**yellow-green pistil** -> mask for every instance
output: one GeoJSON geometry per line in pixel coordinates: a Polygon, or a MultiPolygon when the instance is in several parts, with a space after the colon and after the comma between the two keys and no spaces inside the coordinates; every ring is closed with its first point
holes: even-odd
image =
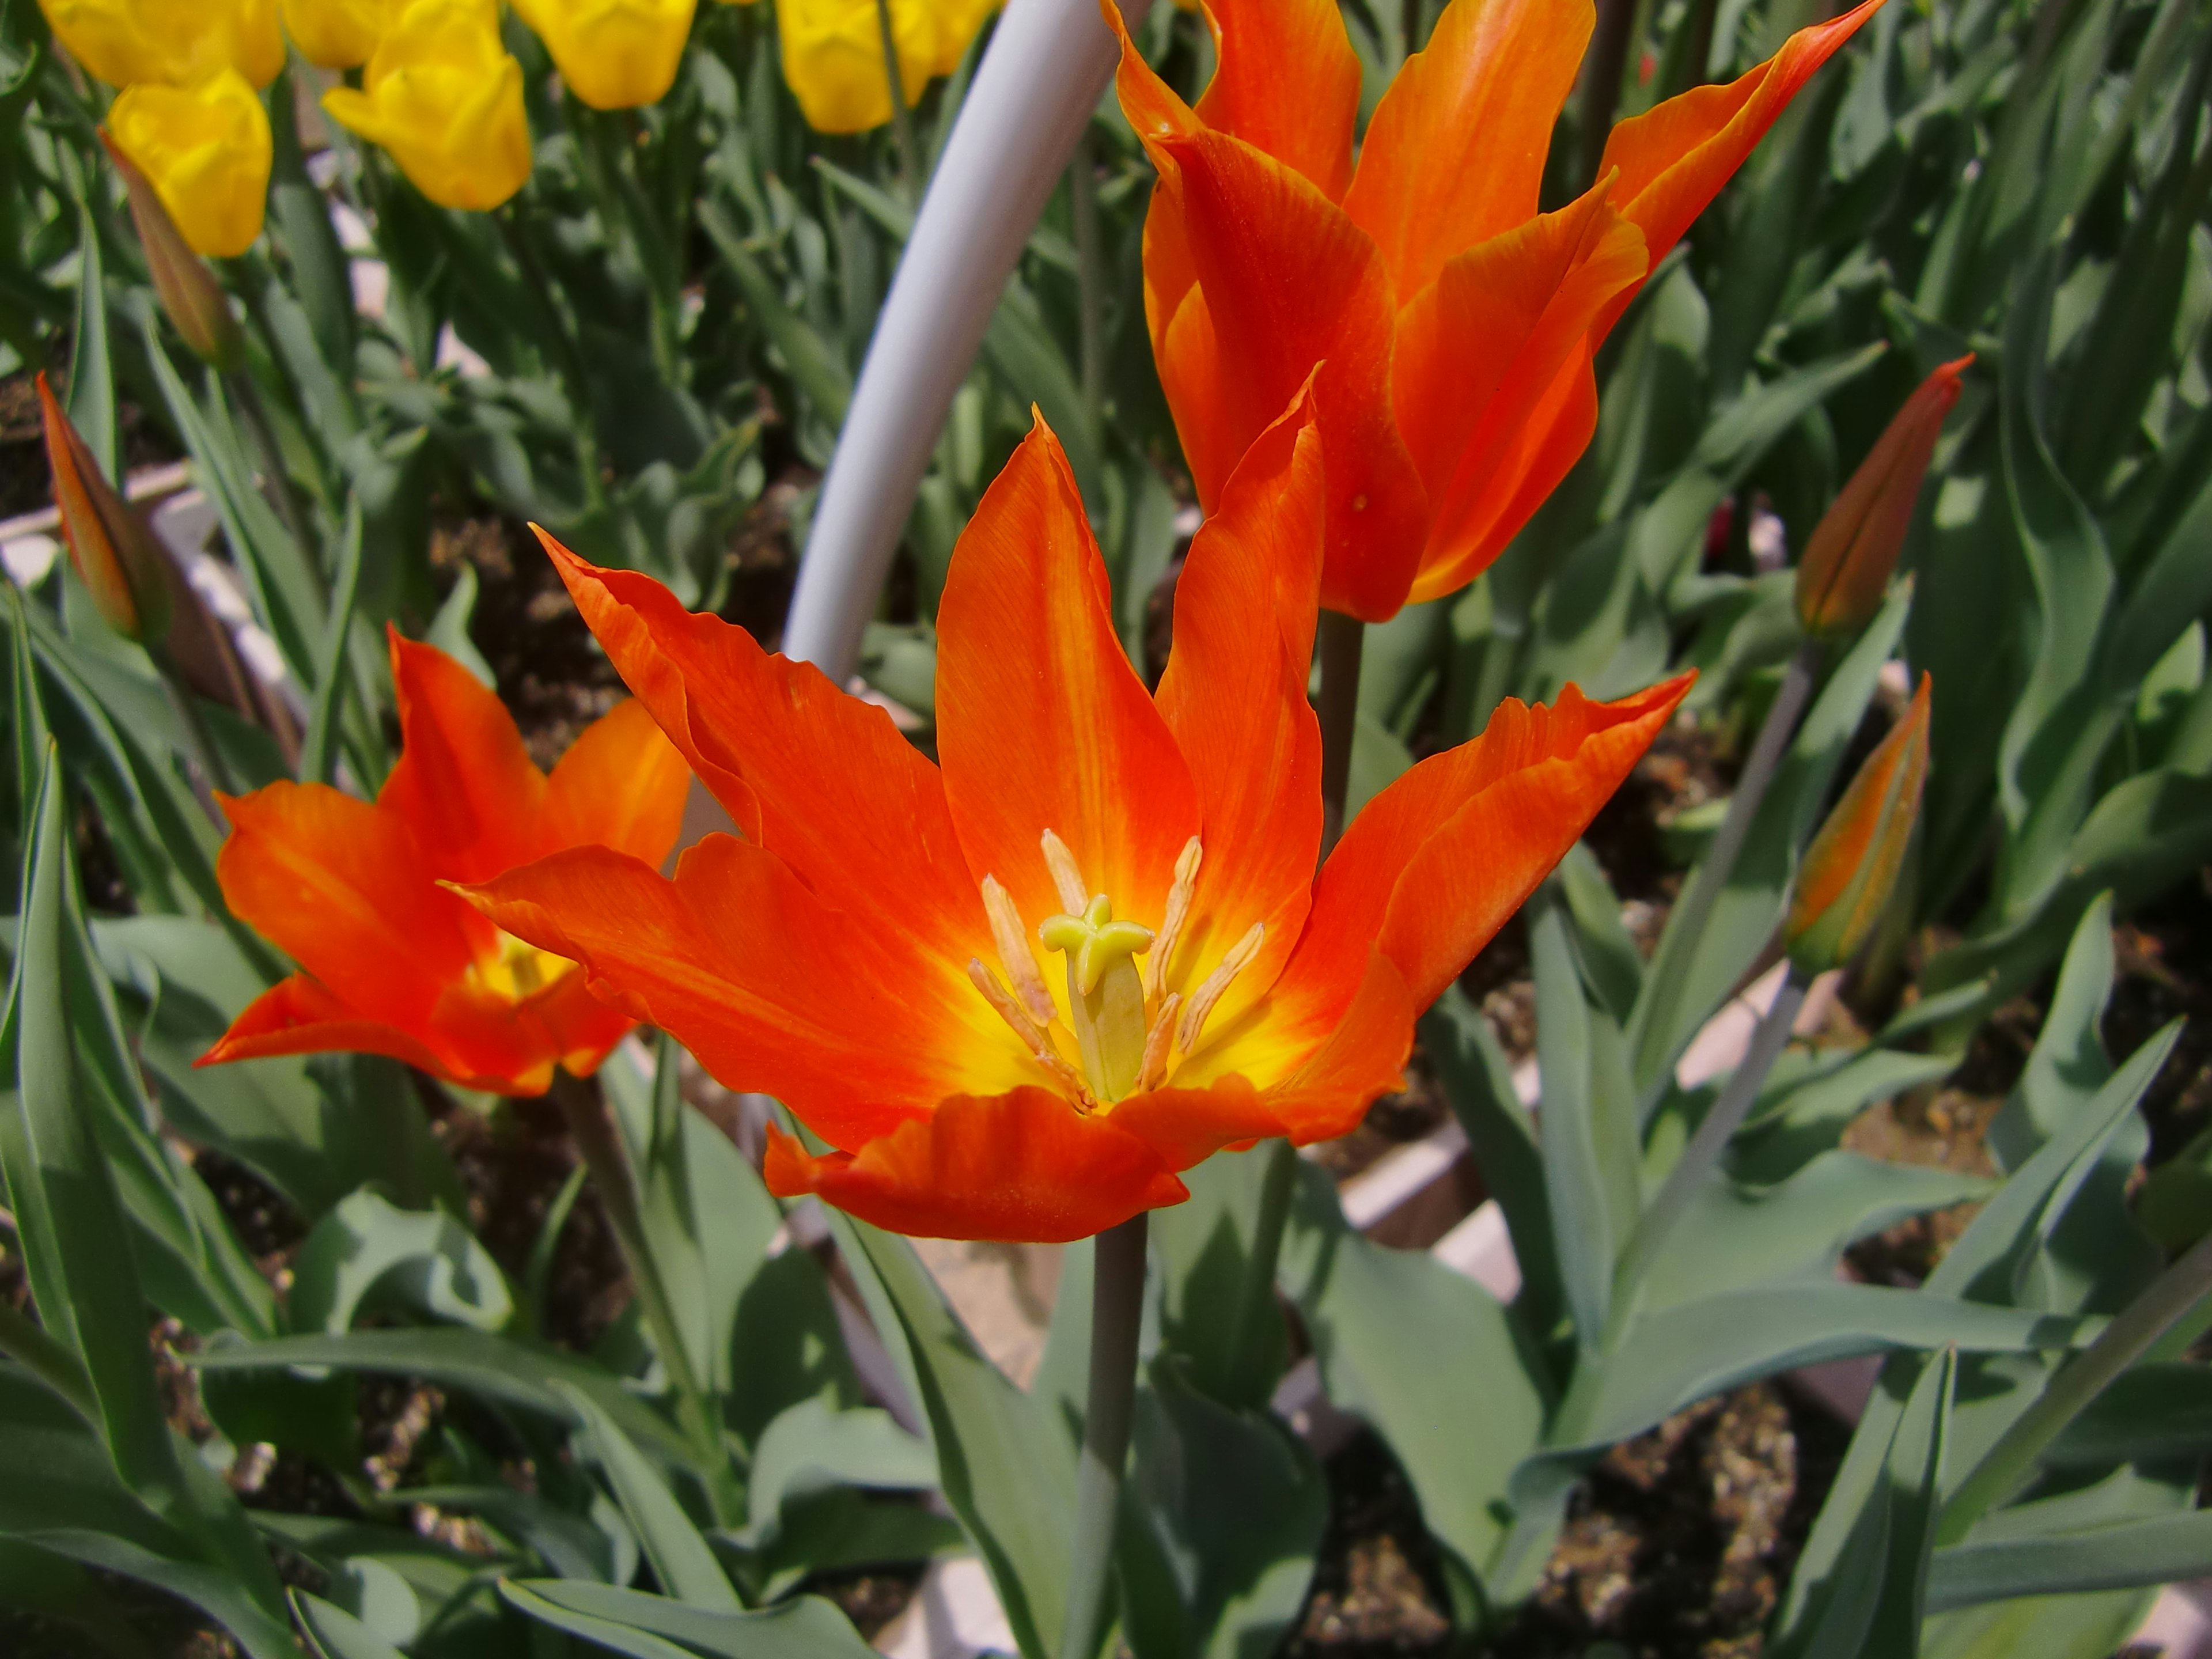
{"type": "Polygon", "coordinates": [[[1135,922],[1114,920],[1110,900],[1102,893],[1092,897],[1081,915],[1059,914],[1045,920],[1037,931],[1041,943],[1066,954],[1070,1009],[1086,1079],[1099,1101],[1111,1103],[1137,1091],[1144,1071],[1148,1030],[1145,989],[1132,958],[1152,949],[1154,932],[1135,922]]]}

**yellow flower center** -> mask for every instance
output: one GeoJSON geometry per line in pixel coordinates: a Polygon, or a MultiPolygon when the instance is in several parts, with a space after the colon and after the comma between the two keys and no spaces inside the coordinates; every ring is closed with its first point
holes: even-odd
{"type": "Polygon", "coordinates": [[[471,967],[471,974],[477,986],[512,1003],[522,1001],[549,988],[574,969],[576,963],[501,930],[496,938],[497,956],[489,963],[481,959],[471,967]]]}
{"type": "Polygon", "coordinates": [[[1116,917],[1109,896],[1089,891],[1072,852],[1055,833],[1047,830],[1040,845],[1065,909],[1038,927],[1037,942],[1066,957],[1067,1003],[1065,1018],[1046,987],[1018,910],[1004,885],[987,875],[981,890],[1005,979],[978,958],[969,962],[969,979],[1035,1057],[1073,1096],[1079,1110],[1103,1109],[1130,1095],[1160,1086],[1176,1053],[1191,1053],[1213,1007],[1261,946],[1265,927],[1255,924],[1188,999],[1166,988],[1174,952],[1187,921],[1203,853],[1194,836],[1180,854],[1161,926],[1156,930],[1116,917]],[[1064,1042],[1071,1030],[1081,1069],[1067,1059],[1064,1042]],[[1145,957],[1147,971],[1140,976],[1138,958],[1145,957]]]}

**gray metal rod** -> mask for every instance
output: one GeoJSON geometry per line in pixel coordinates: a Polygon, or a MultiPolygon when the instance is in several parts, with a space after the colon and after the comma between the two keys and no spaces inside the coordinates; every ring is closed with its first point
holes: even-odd
{"type": "MultiPolygon", "coordinates": [[[[854,672],[864,629],[953,398],[973,360],[1008,276],[1086,127],[1118,59],[1118,46],[1093,0],[1010,0],[962,107],[890,286],[823,489],[787,621],[782,647],[787,657],[813,662],[841,684],[854,672]]],[[[1141,23],[1152,0],[1123,0],[1131,27],[1141,23]]]]}

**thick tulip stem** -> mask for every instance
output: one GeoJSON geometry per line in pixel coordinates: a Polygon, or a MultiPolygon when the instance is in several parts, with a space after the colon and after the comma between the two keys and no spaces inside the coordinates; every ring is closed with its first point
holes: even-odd
{"type": "Polygon", "coordinates": [[[1058,1659],[1095,1659],[1103,1634],[1119,1494],[1130,1439],[1147,1258],[1148,1215],[1143,1212],[1095,1238],[1092,1322],[1084,1440],[1079,1472],[1073,1557],[1058,1659]]]}
{"type": "Polygon", "coordinates": [[[1358,618],[1325,609],[1319,613],[1317,639],[1321,672],[1318,712],[1322,745],[1322,790],[1324,818],[1321,855],[1325,859],[1344,830],[1357,719],[1364,624],[1358,618]]]}
{"type": "Polygon", "coordinates": [[[875,0],[884,63],[894,134],[900,161],[902,191],[908,207],[918,207],[925,185],[915,123],[906,99],[890,0],[875,0]]]}

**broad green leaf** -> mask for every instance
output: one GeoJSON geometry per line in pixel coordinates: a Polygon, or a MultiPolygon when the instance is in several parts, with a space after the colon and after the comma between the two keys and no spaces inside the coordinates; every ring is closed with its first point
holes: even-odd
{"type": "Polygon", "coordinates": [[[1963,1543],[1936,1553],[1929,1585],[1929,1608],[1937,1612],[1983,1601],[2020,1596],[2066,1595],[2196,1580],[2212,1571],[2212,1512],[2195,1511],[2087,1530],[1963,1543]]]}
{"type": "Polygon", "coordinates": [[[513,1321],[514,1304],[503,1273],[481,1243],[455,1217],[443,1210],[404,1211],[374,1191],[363,1189],[340,1201],[313,1230],[295,1260],[287,1311],[293,1329],[343,1334],[362,1311],[400,1307],[433,1319],[451,1321],[495,1334],[513,1321]]]}
{"type": "Polygon", "coordinates": [[[888,1413],[873,1407],[840,1411],[818,1396],[797,1402],[776,1417],[761,1437],[749,1472],[747,1543],[759,1547],[773,1539],[786,1506],[840,1485],[888,1490],[924,1491],[935,1486],[938,1470],[928,1444],[902,1430],[888,1413]]]}
{"type": "Polygon", "coordinates": [[[811,1595],[757,1612],[704,1610],[640,1592],[561,1580],[507,1580],[499,1589],[508,1602],[532,1618],[636,1659],[868,1659],[872,1651],[834,1604],[811,1595]]]}
{"type": "Polygon", "coordinates": [[[461,562],[453,586],[424,634],[424,641],[460,663],[487,689],[495,688],[495,676],[470,635],[470,625],[480,585],[473,565],[461,562]]]}
{"type": "Polygon", "coordinates": [[[398,1650],[374,1633],[369,1627],[344,1609],[295,1588],[290,1593],[292,1609],[318,1659],[404,1659],[398,1650]]]}
{"type": "Polygon", "coordinates": [[[320,1367],[412,1376],[523,1407],[563,1422],[576,1421],[574,1408],[555,1385],[560,1382],[589,1395],[633,1440],[678,1465],[689,1454],[687,1443],[669,1424],[639,1401],[617,1378],[589,1363],[510,1336],[495,1336],[464,1327],[362,1330],[340,1335],[289,1336],[203,1352],[192,1359],[202,1372],[257,1370],[274,1366],[320,1367]]]}
{"type": "Polygon", "coordinates": [[[645,1457],[590,1395],[571,1385],[556,1382],[553,1386],[580,1419],[595,1458],[665,1592],[681,1602],[713,1612],[737,1612],[743,1606],[712,1550],[645,1457]]]}
{"type": "Polygon", "coordinates": [[[1024,1659],[1050,1659],[1057,1650],[1072,1547],[1075,1449],[1063,1429],[1050,1421],[1040,1402],[1017,1388],[985,1358],[945,1303],[906,1241],[834,1211],[829,1214],[841,1251],[858,1278],[870,1282],[889,1320],[878,1320],[886,1340],[904,1352],[935,1449],[942,1491],[988,1567],[1024,1659]]]}
{"type": "Polygon", "coordinates": [[[77,307],[66,410],[110,483],[122,485],[120,433],[111,349],[103,257],[97,223],[91,205],[81,197],[77,203],[79,264],[77,280],[77,307]]]}
{"type": "MultiPolygon", "coordinates": [[[[1262,1407],[1282,1376],[1288,1338],[1271,1283],[1265,1287],[1265,1306],[1253,1310],[1251,1328],[1243,1328],[1263,1190],[1281,1143],[1271,1142],[1246,1152],[1219,1153],[1184,1173],[1192,1196],[1186,1202],[1153,1212],[1150,1234],[1157,1273],[1161,1352],[1173,1358],[1183,1382],[1214,1401],[1231,1407],[1262,1407]]],[[[1054,1319],[1081,1316],[1087,1355],[1087,1276],[1083,1297],[1070,1297],[1066,1276],[1054,1319]]],[[[1082,1416],[1082,1378],[1072,1376],[1067,1388],[1076,1419],[1082,1416]]]]}
{"type": "Polygon", "coordinates": [[[1536,1448],[1549,1404],[1541,1367],[1511,1316],[1488,1291],[1425,1253],[1394,1251],[1372,1243],[1347,1228],[1325,1172],[1306,1164],[1284,1268],[1285,1279],[1314,1341],[1330,1400],[1370,1423],[1395,1449],[1421,1503],[1424,1523],[1458,1564],[1460,1598],[1486,1580],[1504,1536],[1508,1482],[1517,1463],[1536,1448]]]}

